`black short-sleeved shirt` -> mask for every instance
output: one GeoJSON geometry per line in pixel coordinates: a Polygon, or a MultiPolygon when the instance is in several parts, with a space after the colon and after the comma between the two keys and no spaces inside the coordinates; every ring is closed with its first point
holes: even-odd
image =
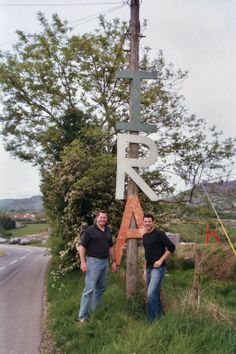
{"type": "Polygon", "coordinates": [[[96,224],[92,224],[94,225],[89,226],[81,237],[80,244],[86,248],[86,256],[105,259],[104,258],[109,258],[109,248],[113,246],[112,235],[110,229],[106,226],[103,232],[96,224]]]}
{"type": "MultiPolygon", "coordinates": [[[[152,232],[144,234],[143,237],[143,244],[145,251],[146,267],[151,268],[149,267],[153,267],[154,262],[158,260],[162,257],[166,250],[166,249],[171,252],[174,252],[175,248],[175,246],[167,236],[165,232],[155,229],[152,232]]],[[[165,262],[163,262],[163,265],[165,265],[165,262]]]]}

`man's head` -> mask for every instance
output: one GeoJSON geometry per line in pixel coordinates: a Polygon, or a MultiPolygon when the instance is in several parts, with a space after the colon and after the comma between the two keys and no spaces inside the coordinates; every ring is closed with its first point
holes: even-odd
{"type": "Polygon", "coordinates": [[[96,221],[97,225],[103,228],[107,224],[108,216],[106,211],[104,210],[99,210],[96,215],[96,221]]]}
{"type": "Polygon", "coordinates": [[[146,233],[151,233],[149,232],[153,231],[154,227],[154,219],[153,215],[149,213],[145,213],[143,219],[143,223],[144,229],[146,233]]]}

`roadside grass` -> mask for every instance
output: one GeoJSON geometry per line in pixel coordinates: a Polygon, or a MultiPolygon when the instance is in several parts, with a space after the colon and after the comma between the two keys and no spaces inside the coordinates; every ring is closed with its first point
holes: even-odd
{"type": "Polygon", "coordinates": [[[224,281],[214,280],[210,277],[204,276],[201,281],[202,285],[202,296],[205,297],[205,294],[209,300],[216,303],[222,308],[223,308],[227,311],[225,312],[234,313],[236,316],[236,288],[235,281],[224,281]]]}
{"type": "Polygon", "coordinates": [[[12,233],[12,235],[15,237],[20,237],[35,234],[48,231],[48,224],[46,223],[36,223],[34,224],[25,224],[25,226],[21,228],[8,230],[12,233]]]}
{"type": "Polygon", "coordinates": [[[51,244],[50,240],[46,240],[42,242],[42,240],[34,240],[36,239],[30,241],[30,246],[32,246],[44,248],[50,249],[51,248],[51,244]]]}
{"type": "MultiPolygon", "coordinates": [[[[126,298],[124,272],[122,268],[115,274],[110,273],[107,287],[101,307],[92,315],[86,324],[81,325],[76,321],[78,312],[81,293],[84,285],[84,277],[79,270],[75,270],[71,273],[57,279],[52,272],[48,276],[48,318],[49,328],[56,344],[55,353],[66,354],[155,354],[159,352],[165,354],[236,354],[236,332],[233,325],[218,321],[211,313],[207,311],[207,306],[199,312],[194,311],[190,305],[189,290],[192,286],[193,270],[190,266],[185,269],[178,268],[170,266],[164,284],[164,297],[166,305],[166,314],[159,321],[149,324],[145,318],[146,309],[144,285],[140,278],[139,293],[133,300],[126,298]]],[[[235,297],[236,285],[232,282],[222,283],[222,288],[218,286],[210,286],[212,279],[205,277],[204,282],[204,287],[209,290],[204,293],[205,300],[210,293],[212,297],[216,296],[218,302],[235,313],[235,297]]],[[[52,265],[52,271],[57,268],[52,265]]]]}

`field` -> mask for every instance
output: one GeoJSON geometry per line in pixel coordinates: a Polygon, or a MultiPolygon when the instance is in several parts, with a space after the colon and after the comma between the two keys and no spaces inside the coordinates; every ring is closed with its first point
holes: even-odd
{"type": "Polygon", "coordinates": [[[10,230],[10,231],[14,237],[21,237],[29,235],[31,235],[48,231],[48,224],[44,223],[38,223],[33,224],[25,224],[25,226],[21,228],[15,229],[10,230]]]}
{"type": "MultiPolygon", "coordinates": [[[[182,240],[189,242],[193,242],[204,243],[205,241],[206,223],[199,224],[189,223],[188,222],[184,223],[180,222],[182,223],[175,223],[170,225],[170,229],[168,231],[175,233],[177,233],[181,236],[182,240]]],[[[236,243],[236,221],[234,220],[224,220],[223,223],[228,234],[230,238],[233,243],[236,243]]],[[[227,239],[221,228],[219,224],[214,220],[214,225],[216,225],[216,229],[223,243],[227,243],[227,239]]],[[[215,242],[214,238],[212,236],[211,241],[211,242],[215,242]]]]}

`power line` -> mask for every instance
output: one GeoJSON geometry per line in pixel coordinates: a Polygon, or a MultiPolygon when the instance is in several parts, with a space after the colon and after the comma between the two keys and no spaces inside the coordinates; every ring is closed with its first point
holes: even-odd
{"type": "Polygon", "coordinates": [[[77,25],[72,28],[78,27],[77,26],[91,21],[95,19],[97,19],[98,16],[108,14],[113,12],[119,9],[125,5],[123,3],[122,5],[112,8],[106,10],[101,12],[96,13],[96,14],[84,17],[74,21],[67,23],[70,24],[75,24],[77,25]]]}
{"type": "MultiPolygon", "coordinates": [[[[97,13],[93,15],[88,16],[80,18],[80,19],[72,21],[68,21],[68,24],[75,24],[77,25],[73,26],[73,29],[79,25],[81,25],[94,20],[95,19],[96,19],[101,15],[103,15],[111,13],[119,9],[125,5],[127,4],[123,1],[122,4],[120,2],[120,6],[113,7],[103,11],[97,13]]],[[[9,41],[11,42],[0,43],[0,46],[8,45],[9,44],[14,43],[14,41],[9,41]]]]}
{"type": "Polygon", "coordinates": [[[0,7],[40,7],[50,7],[54,6],[61,7],[80,6],[86,6],[91,5],[89,6],[97,5],[120,4],[124,4],[124,1],[122,1],[117,2],[105,2],[97,3],[93,2],[89,3],[90,2],[69,3],[64,4],[54,3],[43,4],[41,3],[31,4],[27,4],[23,3],[21,4],[17,4],[11,3],[13,4],[0,4],[0,7]]]}

